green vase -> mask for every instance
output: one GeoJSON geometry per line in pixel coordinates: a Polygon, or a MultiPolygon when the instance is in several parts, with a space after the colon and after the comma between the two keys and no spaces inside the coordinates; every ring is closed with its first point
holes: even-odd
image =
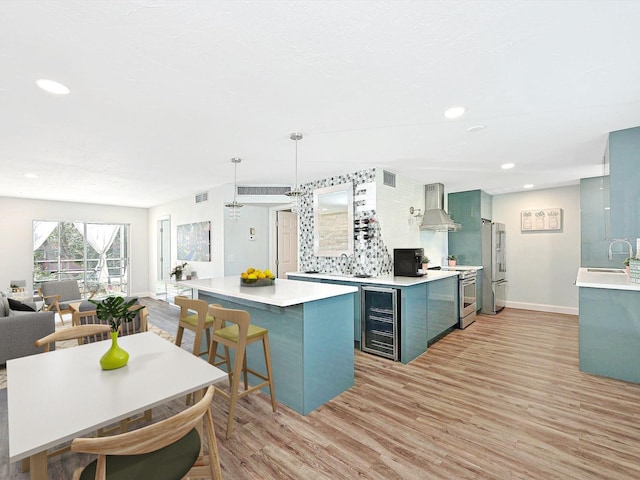
{"type": "Polygon", "coordinates": [[[118,337],[118,331],[114,332],[111,332],[112,344],[109,350],[104,354],[100,360],[100,364],[103,370],[111,370],[120,368],[126,365],[128,361],[129,354],[119,346],[117,341],[118,337]]]}

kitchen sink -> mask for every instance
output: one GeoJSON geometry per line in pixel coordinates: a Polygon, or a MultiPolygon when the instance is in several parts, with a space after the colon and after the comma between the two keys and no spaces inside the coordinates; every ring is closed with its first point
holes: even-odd
{"type": "Polygon", "coordinates": [[[587,268],[588,273],[589,272],[598,273],[609,273],[626,274],[626,270],[622,269],[604,268],[587,268]]]}

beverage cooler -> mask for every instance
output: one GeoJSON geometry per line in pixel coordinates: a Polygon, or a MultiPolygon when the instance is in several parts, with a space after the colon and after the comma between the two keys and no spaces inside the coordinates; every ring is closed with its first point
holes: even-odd
{"type": "Polygon", "coordinates": [[[400,352],[399,337],[399,300],[400,290],[391,288],[362,286],[362,340],[361,345],[363,351],[395,360],[399,360],[400,352]]]}

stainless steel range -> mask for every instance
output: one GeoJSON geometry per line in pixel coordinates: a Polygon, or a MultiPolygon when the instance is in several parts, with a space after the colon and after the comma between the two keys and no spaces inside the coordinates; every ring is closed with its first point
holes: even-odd
{"type": "Polygon", "coordinates": [[[460,318],[459,327],[463,329],[465,328],[476,320],[477,300],[476,280],[477,270],[473,269],[456,269],[459,273],[459,316],[460,318]]]}

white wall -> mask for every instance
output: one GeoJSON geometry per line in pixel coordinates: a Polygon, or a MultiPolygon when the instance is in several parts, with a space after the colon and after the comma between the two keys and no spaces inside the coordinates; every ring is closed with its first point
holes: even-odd
{"type": "Polygon", "coordinates": [[[250,267],[263,270],[272,268],[269,263],[269,208],[265,207],[245,205],[241,210],[241,214],[238,222],[225,221],[224,255],[224,276],[238,275],[250,267]],[[250,228],[255,228],[254,240],[249,240],[250,228]]]}
{"type": "Polygon", "coordinates": [[[184,198],[150,208],[148,232],[149,239],[148,262],[149,266],[148,281],[155,294],[155,283],[158,278],[158,221],[169,217],[171,225],[170,244],[171,258],[169,261],[171,271],[177,263],[177,226],[185,224],[207,221],[211,221],[211,262],[195,262],[189,261],[185,271],[189,274],[195,270],[200,278],[208,278],[224,275],[224,264],[223,260],[224,250],[224,212],[223,189],[217,188],[208,191],[208,201],[196,204],[194,196],[184,198]]]}
{"type": "Polygon", "coordinates": [[[410,206],[424,212],[425,197],[424,192],[425,185],[404,177],[396,176],[396,188],[385,186],[382,181],[383,169],[376,169],[377,192],[376,207],[384,242],[392,255],[394,248],[410,248],[423,247],[426,256],[430,259],[430,265],[441,265],[442,257],[446,257],[448,246],[448,234],[444,232],[421,230],[416,220],[410,213],[410,206]]]}
{"type": "Polygon", "coordinates": [[[580,186],[573,186],[493,196],[493,221],[505,223],[507,230],[507,278],[508,282],[507,307],[574,314],[578,314],[578,289],[574,284],[580,263],[580,186]],[[563,228],[561,232],[521,232],[520,223],[520,211],[541,208],[563,208],[563,228]]]}
{"type": "Polygon", "coordinates": [[[262,269],[268,268],[269,256],[269,210],[267,206],[252,206],[246,205],[240,209],[240,218],[236,223],[228,220],[228,210],[223,205],[233,199],[232,185],[225,185],[208,190],[208,201],[196,204],[194,196],[184,198],[151,208],[149,215],[149,236],[150,240],[149,257],[149,283],[153,286],[158,278],[157,264],[158,252],[158,220],[170,217],[171,225],[171,249],[170,271],[177,264],[177,225],[207,221],[211,221],[211,262],[197,262],[189,261],[185,271],[188,274],[195,269],[199,278],[209,278],[238,274],[250,266],[262,269]],[[256,228],[255,241],[250,241],[248,237],[250,227],[256,228]]]}
{"type": "Polygon", "coordinates": [[[0,209],[3,219],[3,231],[0,237],[0,289],[8,289],[10,280],[26,279],[29,290],[32,288],[33,268],[33,229],[32,222],[36,220],[80,222],[116,223],[129,223],[131,244],[130,259],[131,295],[147,296],[149,291],[148,277],[149,265],[148,247],[149,243],[148,228],[148,209],[63,202],[0,197],[0,209]]]}

